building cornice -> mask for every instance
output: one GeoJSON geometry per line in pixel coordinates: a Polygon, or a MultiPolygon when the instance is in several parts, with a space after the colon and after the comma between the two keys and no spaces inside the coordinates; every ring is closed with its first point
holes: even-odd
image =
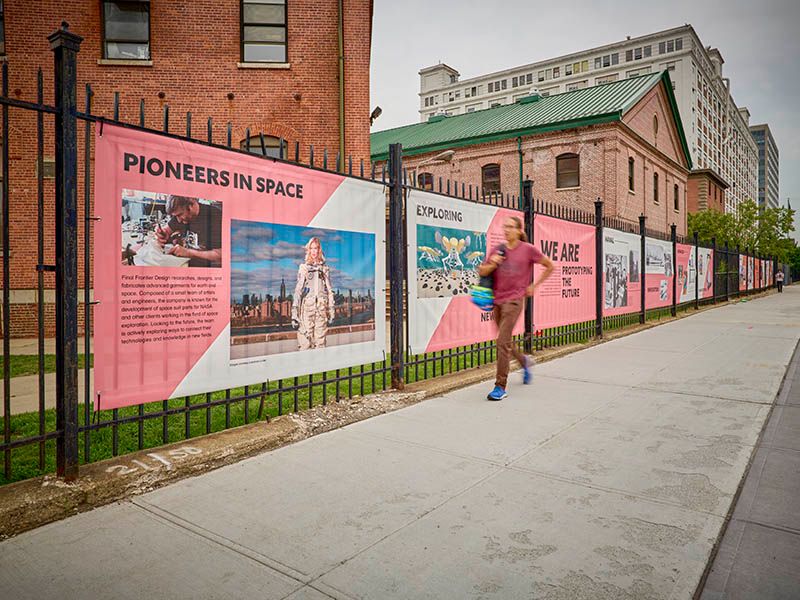
{"type": "MultiPolygon", "coordinates": [[[[690,33],[695,41],[694,46],[702,46],[700,41],[692,26],[687,24],[682,26],[634,38],[623,40],[602,46],[576,52],[536,62],[520,65],[510,68],[501,70],[462,80],[458,82],[430,90],[422,95],[447,91],[487,80],[505,77],[523,70],[537,69],[556,62],[569,62],[579,58],[585,59],[587,56],[617,49],[622,45],[642,43],[658,39],[663,37],[680,33],[690,33]]],[[[691,53],[691,48],[680,51],[658,56],[668,56],[675,57],[691,53]]],[[[638,64],[644,64],[644,60],[630,62],[631,65],[638,64]]],[[[444,65],[436,65],[436,67],[428,67],[420,72],[426,71],[444,65]]],[[[647,59],[656,58],[656,55],[647,59]]]]}

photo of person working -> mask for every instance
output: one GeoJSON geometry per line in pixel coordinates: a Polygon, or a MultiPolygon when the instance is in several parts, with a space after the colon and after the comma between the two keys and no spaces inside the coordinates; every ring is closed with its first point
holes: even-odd
{"type": "Polygon", "coordinates": [[[190,258],[189,267],[217,267],[221,266],[222,228],[222,212],[220,203],[201,203],[197,198],[175,195],[171,195],[166,202],[166,213],[170,218],[167,225],[156,229],[156,239],[164,246],[172,244],[166,253],[177,257],[190,258]]]}

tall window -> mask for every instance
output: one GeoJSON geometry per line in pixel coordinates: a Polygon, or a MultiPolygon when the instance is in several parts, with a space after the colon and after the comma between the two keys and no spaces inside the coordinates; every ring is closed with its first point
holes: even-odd
{"type": "Polygon", "coordinates": [[[580,173],[579,156],[576,154],[569,153],[560,155],[556,159],[556,188],[567,188],[578,187],[580,184],[580,173]]]}
{"type": "Polygon", "coordinates": [[[501,189],[500,166],[501,165],[492,163],[482,166],[482,186],[485,194],[495,193],[499,193],[501,189]]]}
{"type": "Polygon", "coordinates": [[[140,60],[150,60],[150,4],[148,0],[125,0],[123,1],[106,1],[102,2],[103,20],[103,57],[109,59],[140,60]]]}
{"type": "Polygon", "coordinates": [[[428,172],[424,172],[419,174],[417,184],[419,188],[424,190],[433,191],[434,187],[434,178],[432,174],[428,172]]]}
{"type": "Polygon", "coordinates": [[[680,210],[679,205],[679,188],[677,184],[675,184],[673,189],[674,193],[674,208],[675,212],[680,210]]]}
{"type": "Polygon", "coordinates": [[[634,158],[629,156],[628,163],[628,167],[629,191],[635,191],[634,168],[634,158]]]}
{"type": "Polygon", "coordinates": [[[280,63],[287,62],[287,33],[286,0],[242,0],[241,11],[241,53],[243,62],[275,62],[280,63]]]}
{"type": "MultiPolygon", "coordinates": [[[[281,158],[280,139],[277,137],[264,135],[264,146],[262,149],[261,140],[261,136],[253,136],[243,139],[240,144],[240,148],[248,151],[253,154],[277,158],[281,158]]],[[[288,146],[286,140],[284,140],[283,151],[285,155],[288,146]]]]}
{"type": "Polygon", "coordinates": [[[654,203],[659,203],[659,177],[658,173],[653,173],[653,193],[654,203]]]}

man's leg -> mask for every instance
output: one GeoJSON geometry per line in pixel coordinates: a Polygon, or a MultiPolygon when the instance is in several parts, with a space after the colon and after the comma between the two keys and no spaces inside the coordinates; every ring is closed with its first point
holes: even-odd
{"type": "MultiPolygon", "coordinates": [[[[522,302],[521,300],[514,300],[502,304],[495,308],[499,311],[500,319],[498,325],[498,339],[497,343],[498,351],[496,385],[504,389],[506,388],[509,368],[510,355],[515,351],[512,341],[513,328],[520,313],[522,302]]],[[[516,353],[521,354],[517,349],[516,353]]]]}

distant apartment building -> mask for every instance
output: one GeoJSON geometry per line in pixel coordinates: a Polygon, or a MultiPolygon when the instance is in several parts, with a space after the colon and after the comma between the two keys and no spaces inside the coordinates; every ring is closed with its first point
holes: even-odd
{"type": "Polygon", "coordinates": [[[767,124],[762,124],[749,127],[758,148],[758,203],[760,207],[775,208],[779,207],[779,153],[775,141],[767,124]]]}
{"type": "Polygon", "coordinates": [[[544,61],[529,64],[461,81],[457,70],[443,63],[420,70],[420,115],[423,122],[435,114],[457,115],[512,103],[528,95],[534,86],[543,97],[665,70],[669,73],[695,168],[712,170],[729,185],[725,195],[725,210],[732,210],[745,198],[757,199],[758,189],[758,150],[749,130],[749,113],[746,108],[738,109],[730,93],[730,81],[722,75],[723,58],[718,49],[704,47],[691,25],[679,27],[544,61]]]}

